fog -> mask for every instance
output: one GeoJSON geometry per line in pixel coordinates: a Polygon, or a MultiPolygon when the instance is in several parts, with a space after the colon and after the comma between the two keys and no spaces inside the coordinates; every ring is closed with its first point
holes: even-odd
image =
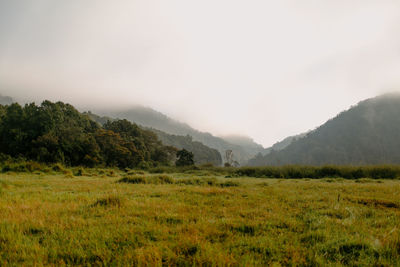
{"type": "Polygon", "coordinates": [[[268,146],[288,136],[312,129],[359,101],[386,92],[400,90],[400,2],[393,0],[325,0],[240,1],[236,0],[193,1],[175,0],[112,1],[100,0],[34,0],[1,0],[0,5],[0,93],[24,100],[40,101],[45,99],[66,101],[85,109],[97,107],[112,108],[124,108],[138,104],[151,107],[198,129],[218,135],[235,134],[247,135],[263,145],[268,146]]]}

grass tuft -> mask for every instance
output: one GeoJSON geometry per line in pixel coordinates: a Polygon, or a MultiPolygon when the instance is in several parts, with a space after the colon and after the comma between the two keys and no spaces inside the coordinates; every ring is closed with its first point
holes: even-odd
{"type": "Polygon", "coordinates": [[[127,176],[119,180],[118,179],[118,183],[122,183],[139,184],[171,184],[175,183],[175,179],[171,177],[166,175],[154,175],[152,176],[127,176]]]}
{"type": "Polygon", "coordinates": [[[123,200],[121,197],[117,196],[107,196],[107,197],[99,199],[93,204],[92,205],[93,207],[97,206],[110,207],[122,207],[123,205],[123,200]]]}

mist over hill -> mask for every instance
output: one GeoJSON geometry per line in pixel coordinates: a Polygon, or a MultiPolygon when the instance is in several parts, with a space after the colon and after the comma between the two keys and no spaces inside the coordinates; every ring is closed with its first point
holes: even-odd
{"type": "Polygon", "coordinates": [[[300,164],[313,165],[333,164],[346,165],[387,164],[400,164],[400,94],[387,94],[363,101],[338,115],[321,126],[314,130],[308,133],[302,138],[296,140],[282,150],[278,151],[272,151],[268,154],[263,156],[258,155],[257,157],[249,161],[249,165],[255,166],[270,165],[300,164]]]}
{"type": "Polygon", "coordinates": [[[281,141],[277,142],[273,145],[270,147],[264,149],[256,156],[258,157],[269,154],[270,153],[273,151],[278,151],[282,150],[288,146],[293,142],[305,136],[306,136],[307,133],[297,134],[299,135],[290,136],[285,138],[281,141]]]}
{"type": "Polygon", "coordinates": [[[211,148],[213,148],[219,151],[224,159],[225,151],[228,150],[232,150],[234,155],[234,159],[242,165],[246,164],[248,160],[255,156],[261,150],[262,146],[248,140],[239,142],[237,139],[229,138],[225,139],[220,137],[213,136],[212,134],[194,129],[187,124],[176,121],[161,113],[146,107],[137,106],[127,110],[116,111],[96,110],[96,113],[99,114],[111,117],[125,119],[143,126],[152,128],[174,135],[184,136],[188,135],[192,137],[194,141],[198,141],[211,148]]]}
{"type": "Polygon", "coordinates": [[[263,146],[257,143],[251,138],[247,136],[237,135],[227,135],[223,136],[220,136],[221,138],[230,143],[236,145],[241,146],[245,151],[247,153],[251,155],[257,153],[261,152],[265,149],[264,148],[263,146]]]}
{"type": "Polygon", "coordinates": [[[14,102],[12,98],[8,96],[4,96],[0,94],[0,105],[8,105],[13,103],[14,102]]]}

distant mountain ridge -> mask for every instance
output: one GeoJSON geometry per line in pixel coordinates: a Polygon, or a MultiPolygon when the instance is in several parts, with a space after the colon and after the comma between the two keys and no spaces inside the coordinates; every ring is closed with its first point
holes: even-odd
{"type": "Polygon", "coordinates": [[[255,154],[263,151],[264,150],[263,146],[257,143],[251,138],[247,136],[237,135],[228,135],[224,136],[219,137],[230,143],[236,145],[240,146],[249,154],[255,154]]]}
{"type": "Polygon", "coordinates": [[[254,157],[257,153],[261,146],[256,144],[246,145],[242,146],[237,144],[232,143],[222,138],[214,136],[209,133],[196,130],[184,123],[182,123],[172,119],[165,115],[150,108],[138,106],[130,109],[118,111],[96,110],[95,112],[100,115],[124,119],[131,121],[143,126],[153,128],[168,133],[168,134],[184,136],[188,135],[192,136],[193,140],[200,142],[207,146],[218,150],[222,156],[224,161],[225,150],[232,150],[234,155],[234,159],[242,165],[246,164],[248,160],[254,157]],[[250,147],[256,147],[259,146],[255,151],[250,147]]]}
{"type": "Polygon", "coordinates": [[[338,115],[316,129],[308,133],[303,137],[294,141],[282,150],[278,151],[272,151],[268,154],[263,156],[258,156],[249,161],[249,165],[253,166],[293,164],[316,165],[334,164],[343,165],[391,164],[400,164],[400,94],[397,93],[393,94],[388,94],[365,100],[338,115]]]}
{"type": "Polygon", "coordinates": [[[278,151],[282,150],[288,146],[293,142],[299,139],[304,137],[308,133],[303,133],[296,135],[287,137],[281,141],[280,141],[276,143],[270,147],[264,149],[261,153],[262,155],[266,155],[272,152],[273,151],[278,151]]]}

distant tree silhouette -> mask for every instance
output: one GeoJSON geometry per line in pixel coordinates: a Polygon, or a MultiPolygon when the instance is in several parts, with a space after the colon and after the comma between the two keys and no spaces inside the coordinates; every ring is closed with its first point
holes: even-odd
{"type": "Polygon", "coordinates": [[[177,157],[176,166],[187,166],[194,165],[193,155],[194,154],[184,149],[177,151],[177,157]]]}

